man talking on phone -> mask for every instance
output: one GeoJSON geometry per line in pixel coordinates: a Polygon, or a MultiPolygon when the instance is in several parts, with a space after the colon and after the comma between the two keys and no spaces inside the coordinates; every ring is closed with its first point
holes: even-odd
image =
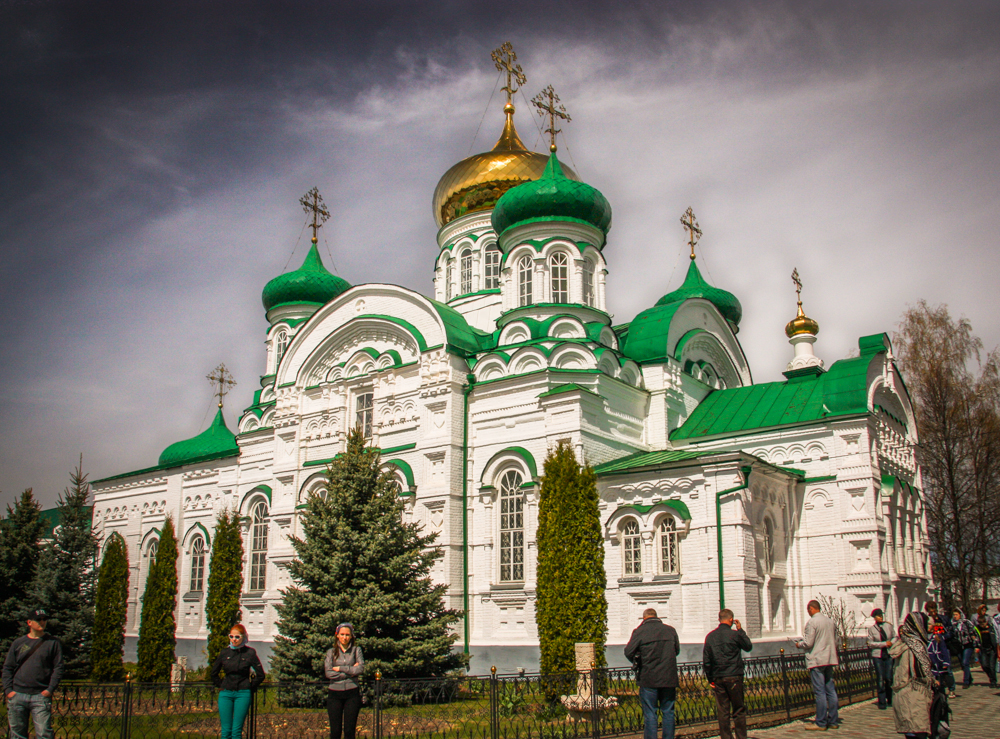
{"type": "Polygon", "coordinates": [[[719,613],[719,626],[706,636],[703,653],[703,666],[705,675],[714,691],[721,739],[733,739],[734,735],[730,723],[734,726],[736,739],[747,739],[746,712],[743,681],[744,675],[743,651],[751,652],[752,642],[730,609],[722,609],[719,613]]]}

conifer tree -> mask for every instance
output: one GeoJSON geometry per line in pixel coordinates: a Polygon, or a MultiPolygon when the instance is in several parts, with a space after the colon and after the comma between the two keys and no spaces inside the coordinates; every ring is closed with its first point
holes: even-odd
{"type": "Polygon", "coordinates": [[[167,515],[161,534],[155,559],[150,566],[142,602],[137,650],[138,663],[137,678],[144,682],[164,681],[169,679],[170,668],[174,661],[176,623],[174,615],[177,591],[177,562],[178,552],[172,519],[167,515]]]}
{"type": "Polygon", "coordinates": [[[431,566],[444,555],[433,544],[436,535],[421,535],[419,525],[402,522],[403,506],[391,477],[380,472],[380,455],[376,449],[366,448],[362,434],[356,429],[349,434],[346,452],[330,465],[324,494],[311,495],[299,521],[304,537],[291,540],[298,556],[288,567],[295,585],[284,590],[271,665],[279,680],[316,680],[322,673],[324,655],[334,644],[335,626],[344,621],[352,623],[366,660],[366,674],[380,670],[387,677],[439,676],[466,663],[465,657],[452,651],[455,636],[450,628],[459,618],[459,613],[444,606],[445,585],[434,585],[429,576],[431,566]]]}
{"type": "Polygon", "coordinates": [[[595,473],[588,467],[581,469],[569,444],[562,441],[545,459],[539,499],[537,538],[537,588],[536,617],[541,653],[540,668],[543,673],[575,671],[575,642],[592,642],[596,644],[598,666],[605,664],[605,647],[607,624],[606,577],[604,567],[604,548],[595,473]]]}
{"type": "Polygon", "coordinates": [[[206,611],[209,634],[207,645],[207,658],[210,663],[229,644],[228,635],[232,625],[240,621],[240,598],[243,582],[243,545],[238,515],[236,510],[223,510],[217,516],[210,557],[206,611]]]}
{"type": "Polygon", "coordinates": [[[91,657],[93,679],[100,681],[117,681],[126,677],[123,663],[129,580],[129,566],[126,542],[116,533],[110,537],[105,547],[98,580],[91,657]]]}
{"type": "Polygon", "coordinates": [[[71,484],[60,497],[57,508],[58,520],[50,541],[41,551],[35,573],[31,598],[33,606],[43,608],[50,614],[49,633],[61,640],[65,667],[65,676],[69,678],[84,678],[90,675],[91,638],[94,619],[94,603],[96,591],[98,542],[92,525],[92,508],[88,504],[90,489],[87,476],[82,472],[82,454],[78,467],[70,475],[71,484]]]}
{"type": "Polygon", "coordinates": [[[39,556],[39,541],[44,529],[44,524],[39,515],[41,509],[30,488],[23,492],[12,508],[8,504],[6,517],[0,520],[0,582],[4,583],[0,600],[0,654],[5,655],[14,639],[26,633],[25,613],[29,606],[28,591],[33,580],[39,556]]]}

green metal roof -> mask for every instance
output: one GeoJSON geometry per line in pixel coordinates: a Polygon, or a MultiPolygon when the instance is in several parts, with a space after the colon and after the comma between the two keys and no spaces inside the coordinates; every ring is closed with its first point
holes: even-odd
{"type": "Polygon", "coordinates": [[[285,303],[313,303],[322,305],[349,289],[350,285],[343,279],[330,273],[323,264],[314,241],[302,265],[299,269],[283,274],[269,281],[263,291],[261,298],[266,311],[277,305],[285,303]]]}
{"type": "Polygon", "coordinates": [[[539,179],[521,184],[505,192],[497,202],[492,213],[492,224],[496,234],[501,234],[510,227],[522,223],[544,220],[566,220],[587,223],[607,234],[611,226],[612,214],[611,206],[602,193],[588,184],[570,179],[564,174],[554,151],[550,156],[544,171],[539,179]]]}
{"type": "Polygon", "coordinates": [[[593,468],[595,473],[599,475],[622,472],[645,467],[699,458],[707,455],[703,453],[679,450],[660,450],[662,451],[641,452],[615,460],[603,463],[593,468]]]}
{"type": "Polygon", "coordinates": [[[171,444],[164,450],[159,459],[159,466],[163,468],[170,467],[229,456],[237,455],[239,451],[235,435],[227,427],[220,407],[213,421],[207,429],[193,438],[171,444]]]}
{"type": "MultiPolygon", "coordinates": [[[[61,515],[58,507],[39,511],[39,518],[43,525],[43,529],[40,538],[43,540],[51,539],[55,528],[61,523],[61,515]]],[[[93,506],[85,506],[84,509],[92,517],[93,506]]]]}
{"type": "Polygon", "coordinates": [[[681,287],[667,294],[657,302],[657,306],[668,305],[672,303],[678,303],[690,298],[703,298],[715,305],[723,316],[736,327],[742,318],[742,307],[738,299],[730,292],[713,286],[705,281],[698,268],[695,260],[691,260],[686,277],[681,287]]]}
{"type": "Polygon", "coordinates": [[[449,306],[435,300],[430,299],[429,301],[438,313],[445,327],[447,343],[450,347],[467,356],[491,349],[495,344],[494,335],[471,327],[461,313],[449,306]]]}
{"type": "Polygon", "coordinates": [[[713,436],[739,434],[761,429],[821,421],[831,417],[868,413],[868,378],[869,366],[877,355],[885,351],[888,341],[874,341],[885,334],[860,338],[861,357],[836,361],[825,373],[797,374],[782,382],[766,383],[711,392],[698,406],[682,426],[670,434],[671,441],[713,436]]]}

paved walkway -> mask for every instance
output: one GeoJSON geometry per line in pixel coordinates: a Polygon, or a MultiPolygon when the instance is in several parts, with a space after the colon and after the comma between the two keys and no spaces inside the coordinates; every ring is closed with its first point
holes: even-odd
{"type": "MultiPolygon", "coordinates": [[[[823,735],[827,739],[878,739],[904,736],[896,733],[892,710],[879,711],[873,701],[854,704],[840,709],[841,727],[837,730],[823,733],[803,731],[808,723],[799,721],[766,729],[749,729],[750,739],[783,739],[794,737],[806,739],[823,735]]],[[[956,673],[958,679],[957,698],[950,700],[952,739],[1000,739],[1000,691],[988,687],[981,672],[973,676],[977,683],[965,691],[961,686],[961,670],[956,673]]]]}

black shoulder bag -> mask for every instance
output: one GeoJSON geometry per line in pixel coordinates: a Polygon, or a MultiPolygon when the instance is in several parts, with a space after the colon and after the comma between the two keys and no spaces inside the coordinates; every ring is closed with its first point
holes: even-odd
{"type": "Polygon", "coordinates": [[[21,668],[42,645],[47,640],[47,636],[41,636],[32,647],[18,663],[14,669],[12,679],[15,677],[21,668]]]}

